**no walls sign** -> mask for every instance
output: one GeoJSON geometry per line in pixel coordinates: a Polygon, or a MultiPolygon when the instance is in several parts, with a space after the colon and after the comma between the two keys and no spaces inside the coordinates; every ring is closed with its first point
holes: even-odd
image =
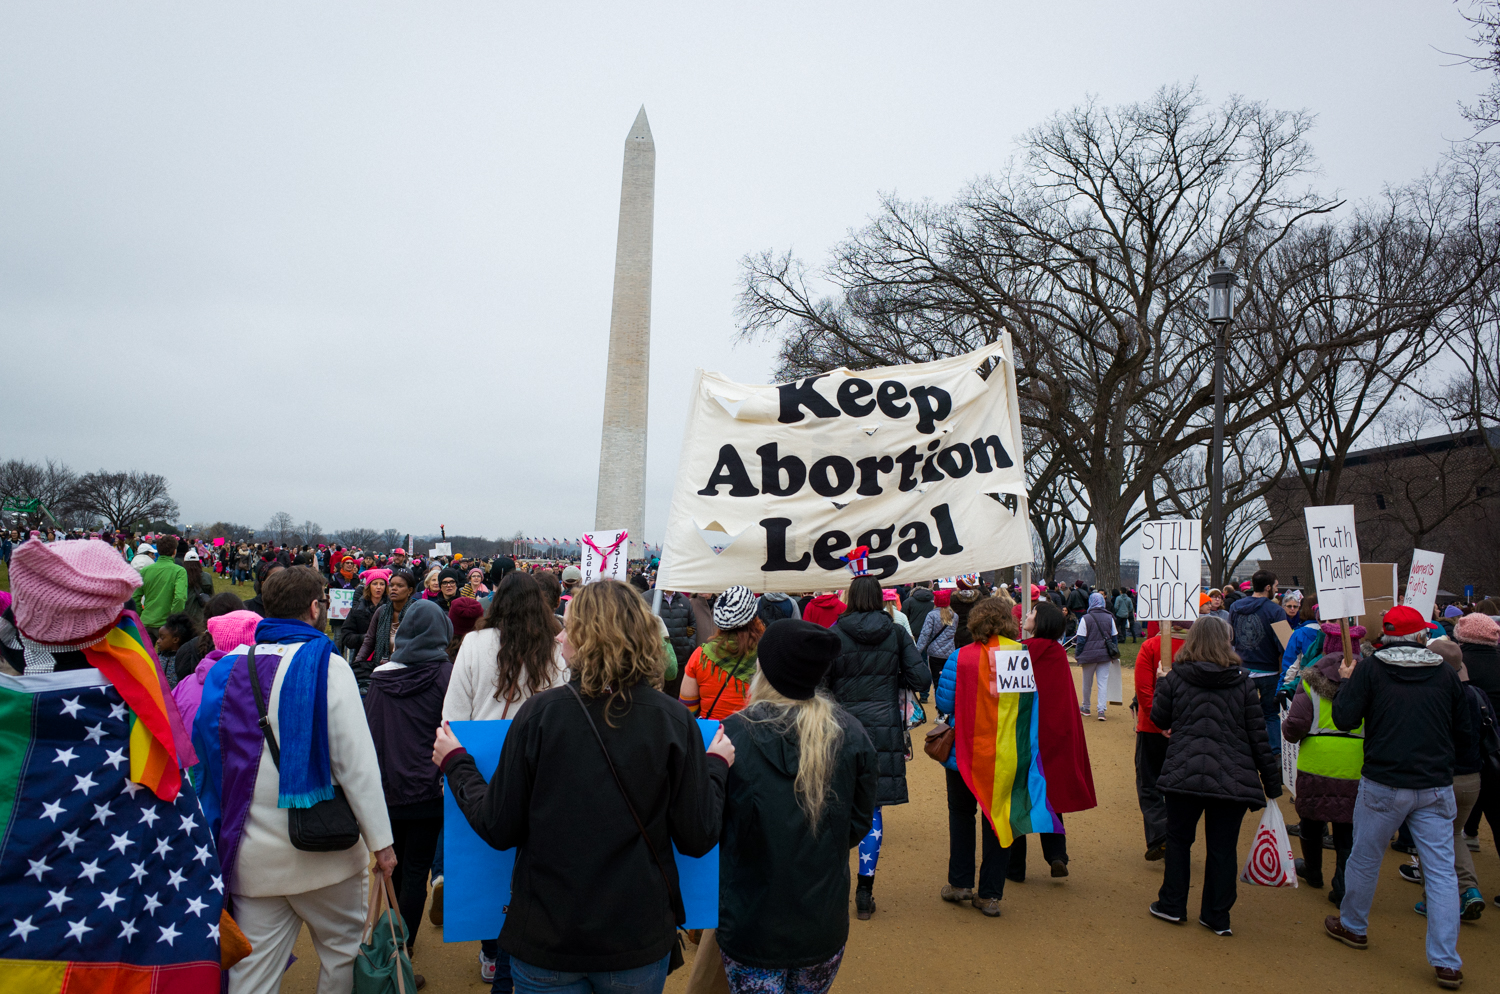
{"type": "Polygon", "coordinates": [[[715,591],[740,583],[757,590],[796,592],[847,586],[851,577],[842,556],[858,546],[868,546],[868,571],[884,583],[909,582],[1003,567],[1029,561],[1031,553],[1025,508],[1025,485],[1014,374],[1007,337],[989,349],[931,363],[856,371],[841,369],[777,385],[746,386],[700,370],[696,377],[668,523],[660,584],[667,589],[715,591]]]}

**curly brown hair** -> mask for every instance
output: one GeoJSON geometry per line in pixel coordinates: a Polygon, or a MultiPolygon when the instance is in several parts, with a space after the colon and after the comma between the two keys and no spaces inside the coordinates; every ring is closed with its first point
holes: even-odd
{"type": "Polygon", "coordinates": [[[991,597],[980,600],[968,613],[967,626],[974,641],[984,643],[997,636],[1018,640],[1020,632],[1019,623],[1014,617],[1012,610],[1013,604],[1008,597],[991,597]]]}

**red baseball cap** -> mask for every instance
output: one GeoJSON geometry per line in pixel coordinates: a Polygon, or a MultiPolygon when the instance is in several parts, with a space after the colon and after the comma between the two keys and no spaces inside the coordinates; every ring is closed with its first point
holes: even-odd
{"type": "Polygon", "coordinates": [[[1421,614],[1411,607],[1402,605],[1393,607],[1383,615],[1383,630],[1385,634],[1396,636],[1407,636],[1426,630],[1429,626],[1421,614]]]}

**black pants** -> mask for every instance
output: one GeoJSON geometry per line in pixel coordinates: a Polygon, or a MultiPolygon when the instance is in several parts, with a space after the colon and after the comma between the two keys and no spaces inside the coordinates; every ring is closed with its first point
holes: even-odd
{"type": "MultiPolygon", "coordinates": [[[[945,768],[949,821],[949,856],[948,883],[955,888],[973,888],[975,881],[975,815],[979,808],[977,800],[957,771],[945,768]]],[[[977,895],[982,898],[1002,898],[1008,860],[988,818],[981,813],[979,818],[982,828],[982,860],[979,870],[977,895]]]]}
{"type": "Polygon", "coordinates": [[[1169,792],[1166,796],[1167,818],[1167,846],[1163,884],[1159,892],[1159,902],[1163,911],[1179,917],[1186,917],[1191,873],[1191,851],[1200,817],[1205,821],[1206,857],[1200,919],[1217,930],[1230,926],[1230,910],[1236,901],[1238,864],[1237,843],[1241,825],[1248,807],[1245,803],[1207,799],[1169,792]]]}
{"type": "Polygon", "coordinates": [[[1482,770],[1481,775],[1481,793],[1464,826],[1465,833],[1472,836],[1478,834],[1481,818],[1488,821],[1497,846],[1500,847],[1500,778],[1482,770]]]}
{"type": "MultiPolygon", "coordinates": [[[[1015,837],[1011,846],[1001,851],[1004,865],[1004,877],[1015,882],[1024,882],[1026,874],[1027,836],[1021,835],[1015,837]]],[[[1039,833],[1044,860],[1049,865],[1057,859],[1067,864],[1066,836],[1062,833],[1039,833]]]]}
{"type": "Polygon", "coordinates": [[[1352,847],[1353,823],[1326,823],[1322,821],[1302,819],[1300,823],[1301,846],[1306,876],[1310,884],[1321,887],[1322,877],[1322,840],[1326,829],[1330,828],[1335,842],[1336,864],[1330,890],[1340,903],[1344,893],[1344,871],[1352,847]]]}
{"type": "Polygon", "coordinates": [[[1169,743],[1168,737],[1161,733],[1137,731],[1136,736],[1136,751],[1135,755],[1138,802],[1142,813],[1146,840],[1148,849],[1165,843],[1167,832],[1167,812],[1165,799],[1157,785],[1169,743]]]}
{"type": "Polygon", "coordinates": [[[398,861],[391,879],[407,931],[409,945],[414,945],[427,899],[427,883],[442,826],[442,816],[419,818],[392,818],[393,848],[398,861]]]}

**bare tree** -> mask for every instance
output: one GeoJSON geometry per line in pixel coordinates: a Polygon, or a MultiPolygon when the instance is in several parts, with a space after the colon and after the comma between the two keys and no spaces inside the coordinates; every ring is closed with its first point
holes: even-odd
{"type": "Polygon", "coordinates": [[[381,533],[379,543],[388,551],[393,550],[404,542],[404,534],[394,529],[388,528],[381,533]]]}
{"type": "Polygon", "coordinates": [[[33,463],[22,460],[10,460],[0,464],[0,500],[21,504],[36,500],[51,514],[55,523],[66,526],[87,524],[88,513],[80,502],[79,476],[67,466],[49,459],[44,463],[33,463]]]}
{"type": "Polygon", "coordinates": [[[1475,125],[1475,140],[1494,142],[1495,138],[1486,134],[1500,121],[1500,3],[1495,0],[1470,0],[1461,14],[1470,26],[1470,39],[1478,48],[1477,52],[1458,56],[1473,70],[1490,76],[1489,85],[1473,104],[1461,105],[1465,118],[1475,125]]]}
{"type": "Polygon", "coordinates": [[[79,482],[80,504],[84,509],[106,521],[111,528],[118,530],[156,521],[169,521],[177,517],[179,510],[177,503],[171,498],[168,483],[162,475],[134,471],[111,473],[102,470],[85,476],[79,482]]]}
{"type": "Polygon", "coordinates": [[[380,538],[380,533],[368,528],[356,528],[337,531],[333,535],[334,540],[347,548],[374,549],[380,538]]]}
{"type": "Polygon", "coordinates": [[[321,525],[306,519],[298,530],[301,539],[304,544],[310,544],[314,545],[323,541],[324,537],[322,533],[321,525]]]}
{"type": "Polygon", "coordinates": [[[298,537],[294,520],[290,514],[284,511],[279,511],[271,516],[264,528],[264,534],[267,539],[278,545],[284,546],[298,537]]]}
{"type": "Polygon", "coordinates": [[[231,522],[217,521],[211,524],[200,522],[195,523],[192,527],[193,532],[203,538],[210,539],[221,537],[234,542],[246,540],[253,536],[253,531],[246,526],[231,522]]]}

